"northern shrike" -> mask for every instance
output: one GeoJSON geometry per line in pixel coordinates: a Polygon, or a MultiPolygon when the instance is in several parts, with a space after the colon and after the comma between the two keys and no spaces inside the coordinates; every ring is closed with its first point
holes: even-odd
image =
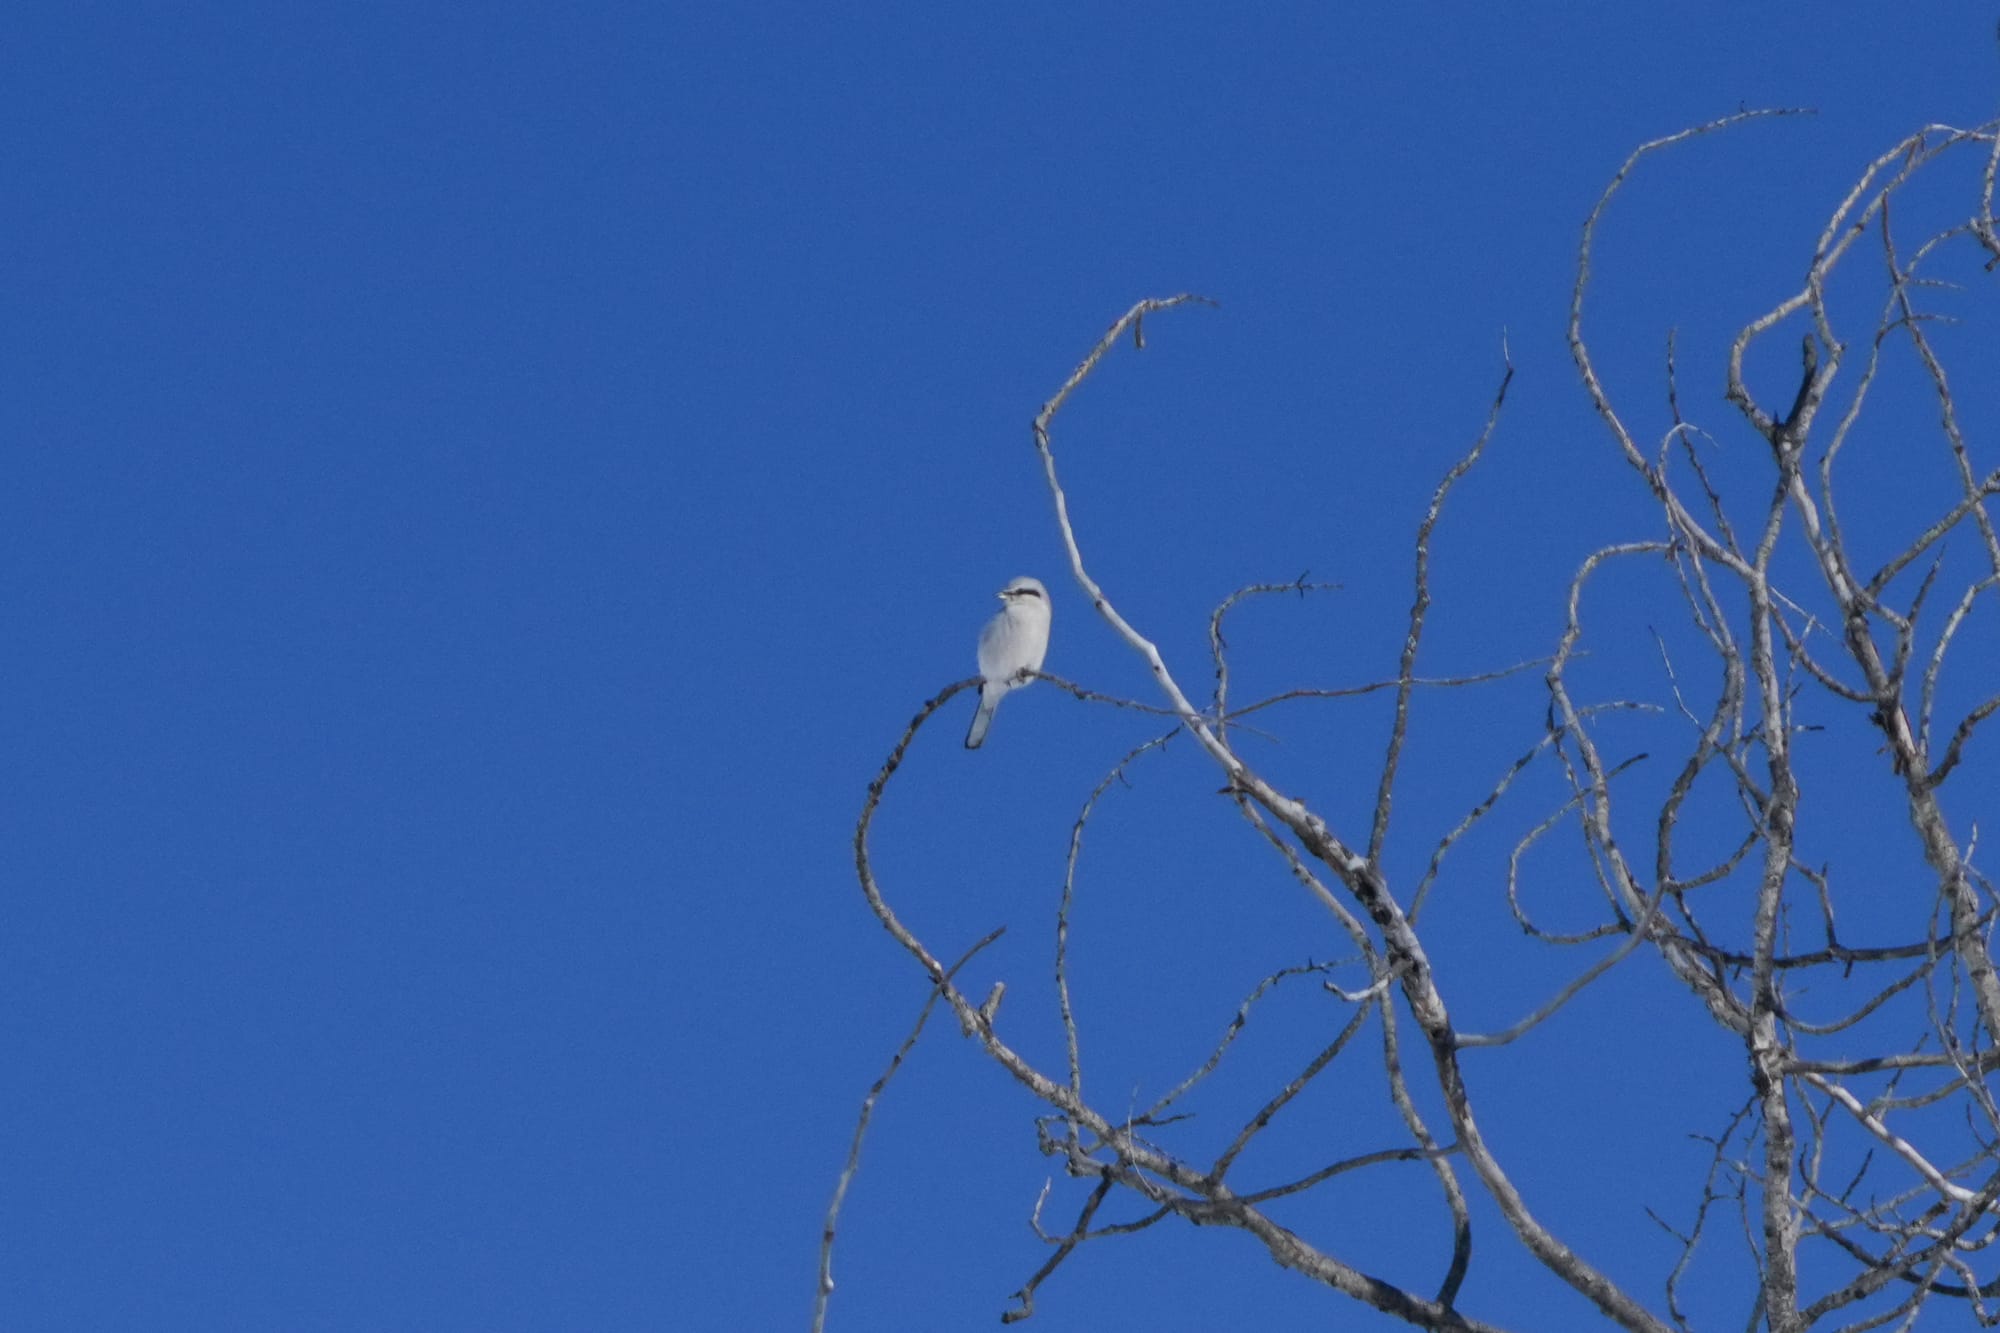
{"type": "Polygon", "coordinates": [[[1011,689],[1032,681],[1015,679],[1021,670],[1038,671],[1044,661],[1050,632],[1051,610],[1045,587],[1033,577],[1019,577],[1012,580],[997,594],[1004,607],[982,629],[978,650],[978,665],[982,681],[979,705],[964,743],[969,750],[981,746],[1001,698],[1011,689]]]}

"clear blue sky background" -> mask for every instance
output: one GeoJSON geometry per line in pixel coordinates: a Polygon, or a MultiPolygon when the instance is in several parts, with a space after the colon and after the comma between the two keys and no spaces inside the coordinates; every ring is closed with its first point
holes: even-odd
{"type": "MultiPolygon", "coordinates": [[[[863,909],[847,844],[866,781],[921,700],[963,675],[998,584],[1034,572],[1055,590],[1054,670],[1102,690],[1144,695],[1144,669],[1093,621],[1065,572],[1026,424],[1101,329],[1137,298],[1193,289],[1223,306],[1159,319],[1143,356],[1121,351],[1058,426],[1075,509],[1102,581],[1198,686],[1206,610],[1235,585],[1311,572],[1347,591],[1242,617],[1242,691],[1357,683],[1392,671],[1420,503],[1486,412],[1506,330],[1519,373],[1508,418],[1441,540],[1436,672],[1503,666],[1548,648],[1566,574],[1594,544],[1658,531],[1577,389],[1561,337],[1580,221],[1637,142],[1750,105],[1818,108],[1680,149],[1634,184],[1604,238],[1598,308],[1606,369],[1658,430],[1664,331],[1680,327],[1690,410],[1724,431],[1717,339],[1792,289],[1818,224],[1867,159],[1926,122],[1979,123],[2000,105],[1993,8],[1700,4],[1648,6],[1006,6],[1006,14],[936,6],[54,4],[11,14],[0,46],[0,564],[6,584],[0,722],[0,1324],[9,1329],[783,1329],[806,1324],[821,1220],[858,1102],[924,998],[922,977],[863,909]]],[[[1258,976],[1344,947],[1254,844],[1184,745],[1114,796],[1093,839],[1078,930],[1080,997],[1107,1101],[1146,1100],[1189,1069],[1258,976]]],[[[984,752],[959,750],[968,702],[926,732],[876,835],[885,882],[941,954],[1008,924],[971,984],[1011,983],[1003,1024],[1049,1059],[1048,929],[1069,819],[1147,722],[1037,689],[1009,701],[984,752]]],[[[943,1023],[887,1095],[845,1216],[833,1328],[986,1328],[1043,1254],[1024,1221],[1045,1176],[1023,1098],[943,1023]]],[[[1639,1076],[1620,1122],[1575,1089],[1610,1018],[1557,1025],[1478,1088],[1512,1144],[1555,1143],[1522,1182],[1539,1208],[1594,1229],[1586,1139],[1613,1136],[1660,1178],[1605,1206],[1604,1262],[1650,1301],[1670,1256],[1637,1209],[1687,1210],[1701,1158],[1680,1135],[1717,1128],[1728,1099],[1653,1112],[1639,1076]]],[[[1089,1251],[1042,1293],[1040,1330],[1360,1327],[1371,1322],[1231,1236],[1171,1227],[1089,1251]]],[[[1539,730],[1533,681],[1419,728],[1403,871],[1539,730]]],[[[1346,1256],[1427,1289],[1442,1258],[1427,1177],[1406,1222],[1389,1173],[1291,1215],[1346,1256]]],[[[1371,705],[1292,713],[1273,769],[1350,823],[1372,793],[1382,714],[1371,705]]],[[[1482,931],[1508,929],[1484,880],[1436,922],[1469,1027],[1508,1022],[1547,987],[1479,963],[1482,931]]],[[[1466,1308],[1518,1326],[1560,1328],[1583,1314],[1488,1228],[1466,1308]]],[[[1394,1142],[1380,1099],[1327,1097],[1293,1141],[1303,1161],[1394,1142]]],[[[1240,1088],[1297,1064],[1332,1012],[1301,992],[1240,1088]]],[[[1607,985],[1607,1004],[1678,1004],[1645,961],[1607,985]]],[[[1697,1017],[1661,1048],[1737,1060],[1697,1017]]]]}

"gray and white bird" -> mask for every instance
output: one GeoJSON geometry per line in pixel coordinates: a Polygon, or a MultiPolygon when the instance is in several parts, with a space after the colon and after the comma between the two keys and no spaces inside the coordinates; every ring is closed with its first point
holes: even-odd
{"type": "Polygon", "coordinates": [[[979,638],[978,665],[982,681],[979,705],[964,743],[967,749],[978,748],[984,740],[995,711],[1006,692],[1032,681],[1015,679],[1021,670],[1038,671],[1044,661],[1050,633],[1051,608],[1045,587],[1033,577],[1019,577],[1010,581],[997,595],[1004,608],[985,625],[979,638]]]}

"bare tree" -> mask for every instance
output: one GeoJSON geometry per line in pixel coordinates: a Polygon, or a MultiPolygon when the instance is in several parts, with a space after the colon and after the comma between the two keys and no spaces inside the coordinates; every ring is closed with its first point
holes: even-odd
{"type": "MultiPolygon", "coordinates": [[[[1431,540],[1455,486],[1479,463],[1500,419],[1514,370],[1503,362],[1485,426],[1439,484],[1417,527],[1413,598],[1400,657],[1379,679],[1237,703],[1231,696],[1226,617],[1248,598],[1314,590],[1304,581],[1246,586],[1212,612],[1206,699],[1097,583],[1068,509],[1051,429],[1061,409],[1122,338],[1197,297],[1142,301],[1115,322],[1034,419],[1034,439],[1073,577],[1099,616],[1146,664],[1165,702],[1139,706],[1045,676],[1080,698],[1159,712],[1165,731],[1117,762],[1075,819],[1061,901],[1051,904],[1066,1067],[1039,1068],[1006,1033],[1000,986],[980,1000],[897,915],[869,857],[871,821],[911,744],[963,680],[924,704],[870,786],[853,845],[867,903],[983,1053],[1044,1104],[1039,1145],[1077,1184],[1067,1224],[1043,1231],[1050,1190],[1033,1213],[1050,1251],[1003,1317],[1028,1318],[1042,1283],[1095,1239],[1180,1219],[1247,1231],[1278,1261],[1350,1299],[1424,1329],[1547,1326],[1522,1311],[1460,1309],[1478,1209],[1613,1326],[1652,1333],[1696,1327],[1685,1296],[1720,1253],[1753,1275],[1732,1328],[1904,1328],[1943,1304],[2000,1323],[2000,1114],[1984,1078],[2000,1057],[2000,987],[1991,952],[1995,891],[1974,861],[1981,817],[2000,807],[2000,781],[1976,778],[1979,729],[2000,710],[2000,639],[1976,637],[2000,595],[2000,540],[1989,503],[2000,491],[2000,454],[1975,449],[1934,331],[1955,271],[1989,299],[2000,250],[1993,209],[2000,122],[1965,131],[1931,125],[1870,162],[1813,241],[1799,289],[1742,328],[1728,350],[1727,400],[1756,447],[1726,451],[1682,413],[1671,338],[1664,358],[1665,428],[1643,438],[1600,374],[1585,319],[1593,247],[1621,185],[1653,153],[1767,113],[1745,112],[1641,146],[1620,169],[1584,226],[1567,338],[1587,395],[1659,517],[1654,530],[1584,555],[1568,590],[1566,618],[1545,660],[1429,678],[1418,669],[1432,599],[1431,540]],[[1324,912],[1352,961],[1290,965],[1256,985],[1203,1063],[1143,1110],[1090,1097],[1070,994],[1069,915],[1083,830],[1109,784],[1174,735],[1191,738],[1271,857],[1324,912]],[[1713,1150],[1676,1216],[1655,1214],[1679,1257],[1645,1290],[1606,1274],[1587,1236],[1558,1234],[1486,1134],[1468,1073],[1568,1006],[1592,1003],[1594,982],[1635,954],[1652,955],[1737,1052],[1738,1105],[1699,1131],[1713,1150]],[[1385,857],[1414,712],[1426,690],[1474,687],[1527,669],[1547,685],[1540,734],[1457,823],[1434,832],[1421,875],[1395,883],[1385,857]],[[1503,871],[1470,870],[1466,893],[1504,893],[1528,948],[1575,960],[1533,1009],[1499,1031],[1461,1031],[1425,941],[1425,901],[1455,874],[1454,848],[1506,811],[1517,820],[1503,871]],[[1340,828],[1246,760],[1237,738],[1290,701],[1379,692],[1393,700],[1370,819],[1340,828]],[[1342,1176],[1414,1162],[1433,1177],[1438,1221],[1424,1284],[1376,1278],[1271,1211],[1342,1176]],[[1227,1074],[1236,1037],[1264,996],[1303,977],[1339,1008],[1292,1079],[1269,1089],[1220,1150],[1195,1152],[1178,1110],[1197,1089],[1227,1074]],[[1326,1142],[1320,1166],[1278,1179],[1245,1180],[1245,1153],[1331,1070],[1371,1060],[1405,1138],[1387,1146],[1326,1142]],[[1656,642],[1657,673],[1606,692],[1590,671],[1592,590],[1608,570],[1639,562],[1678,628],[1656,642]],[[1901,478],[1935,502],[1912,531],[1886,531],[1883,507],[1841,489],[1843,459],[1867,447],[1902,451],[1901,478]],[[1896,868],[1856,874],[1833,851],[1859,800],[1893,816],[1896,868]],[[1873,410],[1893,363],[1916,368],[1929,420],[1878,421],[1873,410]],[[1957,191],[1959,220],[1906,236],[1898,226],[1915,182],[1957,191]],[[1778,398],[1754,387],[1745,364],[1781,338],[1800,350],[1778,398]],[[1669,756],[1626,751],[1616,726],[1645,709],[1669,756]],[[1540,848],[1569,836],[1582,877],[1537,877],[1540,848]],[[1524,773],[1559,773],[1558,800],[1519,810],[1524,773]],[[1664,776],[1649,788],[1626,779],[1642,762],[1664,776]]],[[[815,1329],[825,1317],[838,1194],[827,1221],[815,1329]]],[[[909,1044],[869,1095],[866,1116],[909,1044]]]]}

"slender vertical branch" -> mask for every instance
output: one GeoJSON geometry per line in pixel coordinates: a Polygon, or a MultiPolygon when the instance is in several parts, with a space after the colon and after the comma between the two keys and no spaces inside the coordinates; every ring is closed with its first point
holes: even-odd
{"type": "Polygon", "coordinates": [[[1419,526],[1415,547],[1415,592],[1406,637],[1399,663],[1397,689],[1390,739],[1381,771],[1367,855],[1370,861],[1380,861],[1386,841],[1398,766],[1407,736],[1411,696],[1415,681],[1415,663],[1431,598],[1429,570],[1431,536],[1440,516],[1446,497],[1456,483],[1477,463],[1497,425],[1515,371],[1502,338],[1503,373],[1483,427],[1470,449],[1455,463],[1435,489],[1429,506],[1419,526]]]}

